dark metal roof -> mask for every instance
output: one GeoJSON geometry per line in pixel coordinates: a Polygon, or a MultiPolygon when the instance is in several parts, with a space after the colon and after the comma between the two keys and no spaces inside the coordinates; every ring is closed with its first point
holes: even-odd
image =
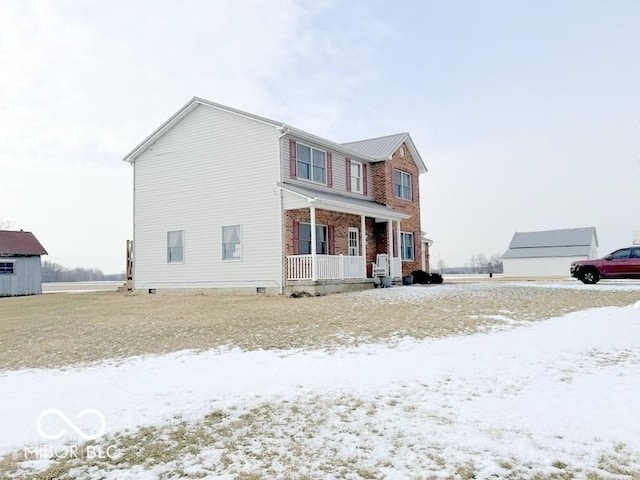
{"type": "Polygon", "coordinates": [[[49,254],[31,232],[19,231],[6,231],[0,230],[0,255],[44,255],[49,254]]]}

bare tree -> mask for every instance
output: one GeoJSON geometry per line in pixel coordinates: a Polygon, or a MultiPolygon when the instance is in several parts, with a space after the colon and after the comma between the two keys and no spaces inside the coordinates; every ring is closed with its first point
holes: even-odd
{"type": "Polygon", "coordinates": [[[437,263],[437,264],[439,272],[442,273],[443,269],[447,267],[447,265],[444,259],[440,258],[439,259],[437,263]]]}

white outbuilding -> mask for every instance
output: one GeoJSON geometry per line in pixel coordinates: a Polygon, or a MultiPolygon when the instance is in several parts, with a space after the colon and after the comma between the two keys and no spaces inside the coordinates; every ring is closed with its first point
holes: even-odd
{"type": "Polygon", "coordinates": [[[503,256],[504,277],[570,277],[570,266],[573,261],[596,258],[598,243],[595,227],[527,232],[515,232],[508,249],[503,256]]]}
{"type": "Polygon", "coordinates": [[[37,239],[31,232],[19,231],[10,231],[0,230],[0,297],[10,296],[37,295],[42,293],[42,278],[41,255],[46,255],[47,252],[37,239]]]}

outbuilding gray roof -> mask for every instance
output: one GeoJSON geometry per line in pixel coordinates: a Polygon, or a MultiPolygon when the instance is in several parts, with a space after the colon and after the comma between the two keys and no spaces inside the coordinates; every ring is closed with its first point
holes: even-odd
{"type": "Polygon", "coordinates": [[[568,256],[588,256],[593,242],[598,246],[597,236],[595,227],[585,227],[587,228],[565,229],[530,232],[516,232],[511,241],[509,248],[502,257],[504,258],[534,258],[568,256]]]}

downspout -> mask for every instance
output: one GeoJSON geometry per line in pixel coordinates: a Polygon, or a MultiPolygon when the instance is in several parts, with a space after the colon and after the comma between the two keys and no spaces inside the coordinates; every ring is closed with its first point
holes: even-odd
{"type": "MultiPolygon", "coordinates": [[[[286,255],[284,255],[286,246],[285,237],[286,233],[285,229],[284,214],[284,201],[283,196],[284,194],[282,188],[279,188],[280,217],[281,231],[281,246],[280,250],[281,260],[281,270],[280,295],[284,294],[284,288],[286,281],[286,255]]],[[[279,183],[282,183],[284,176],[284,160],[282,157],[282,138],[286,136],[289,132],[289,127],[284,124],[277,128],[282,132],[278,137],[278,157],[280,174],[279,172],[279,183]]]]}

